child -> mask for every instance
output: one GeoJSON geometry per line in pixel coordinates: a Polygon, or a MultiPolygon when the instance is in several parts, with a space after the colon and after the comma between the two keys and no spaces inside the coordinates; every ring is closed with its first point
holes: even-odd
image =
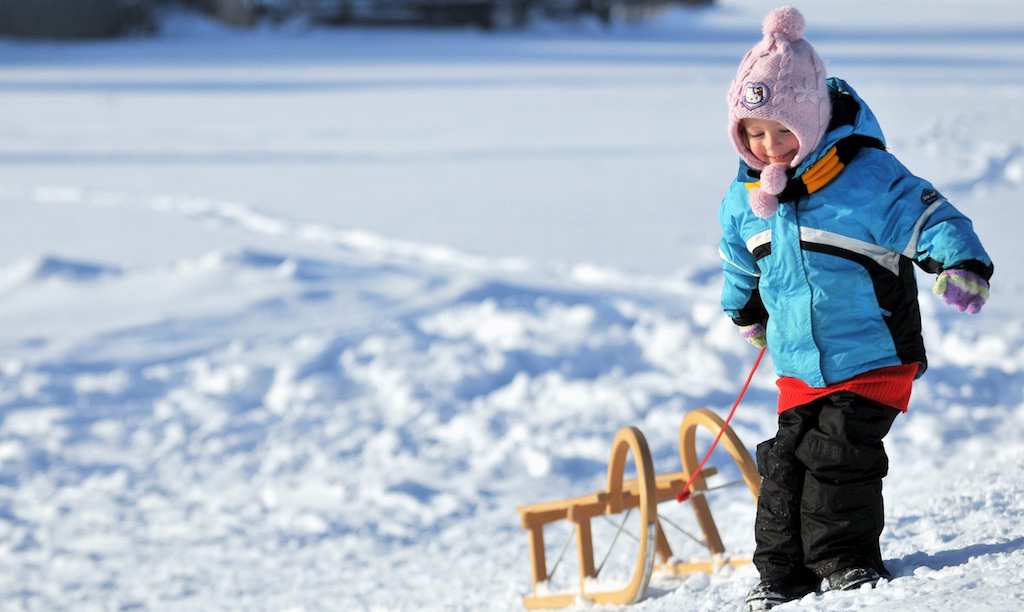
{"type": "Polygon", "coordinates": [[[832,590],[854,589],[888,576],[878,546],[883,524],[882,480],[889,465],[882,441],[897,415],[907,409],[913,380],[925,372],[926,362],[913,264],[938,275],[933,292],[961,311],[977,313],[986,302],[993,265],[967,219],[926,181],[913,175],[887,151],[881,130],[870,109],[847,82],[826,77],[821,59],[803,37],[804,19],[796,9],[784,6],[769,13],[764,22],[764,38],[745,55],[727,94],[730,137],[741,158],[740,169],[721,206],[724,309],[752,345],[769,347],[779,378],[779,432],[756,448],[762,485],[755,526],[756,548],[753,560],[762,578],[745,599],[750,610],[764,610],[815,591],[824,577],[832,590]]]}

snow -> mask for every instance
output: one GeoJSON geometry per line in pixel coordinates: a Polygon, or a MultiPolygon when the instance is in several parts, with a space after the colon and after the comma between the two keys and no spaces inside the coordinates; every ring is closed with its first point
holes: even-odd
{"type": "MultiPolygon", "coordinates": [[[[725,416],[756,356],[718,309],[717,205],[736,164],[724,134],[723,91],[772,2],[721,0],[712,9],[671,11],[639,24],[542,23],[522,32],[482,33],[474,30],[312,29],[297,23],[244,33],[172,13],[161,37],[78,43],[0,41],[0,211],[0,600],[4,609],[515,610],[530,587],[527,541],[515,507],[601,489],[612,439],[619,428],[634,424],[646,434],[659,473],[678,470],[677,430],[685,412],[705,405],[725,416]]],[[[844,5],[811,0],[798,5],[831,72],[850,81],[873,106],[897,155],[969,214],[996,262],[992,299],[982,314],[969,318],[937,302],[921,275],[924,326],[932,367],[886,441],[891,460],[882,551],[895,578],[873,591],[812,595],[787,609],[1015,610],[1024,606],[1024,422],[1024,276],[1017,267],[1019,202],[1024,171],[1024,9],[1013,0],[868,0],[844,5]]],[[[748,566],[685,578],[656,574],[640,611],[737,609],[757,575],[748,566]]],[[[748,449],[774,433],[774,379],[765,362],[733,423],[748,449]]],[[[727,489],[710,500],[730,554],[751,553],[753,506],[744,489],[727,489]]],[[[605,586],[628,577],[633,563],[624,537],[598,580],[605,586]]],[[[547,589],[574,588],[575,557],[571,549],[547,589]]],[[[691,510],[671,501],[658,512],[696,534],[691,510]]],[[[701,558],[702,547],[669,531],[678,558],[701,558]]],[[[546,534],[552,564],[570,528],[560,523],[546,534]]],[[[597,520],[594,544],[600,559],[616,528],[597,520]]],[[[724,481],[737,476],[723,452],[715,454],[724,481]]]]}

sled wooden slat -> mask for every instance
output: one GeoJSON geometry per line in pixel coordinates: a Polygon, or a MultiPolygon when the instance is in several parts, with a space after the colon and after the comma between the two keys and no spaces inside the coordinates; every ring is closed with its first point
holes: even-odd
{"type": "MultiPolygon", "coordinates": [[[[528,534],[532,584],[531,594],[524,597],[523,604],[528,609],[567,607],[582,598],[601,604],[633,604],[644,597],[654,565],[655,552],[661,560],[658,569],[676,574],[712,572],[725,565],[741,565],[749,563],[749,559],[724,559],[724,548],[706,498],[700,495],[692,495],[689,500],[712,557],[709,561],[672,562],[672,549],[657,517],[657,504],[677,497],[689,479],[690,469],[696,469],[696,428],[703,427],[716,434],[724,427],[721,442],[736,463],[756,502],[760,480],[753,459],[734,433],[711,410],[699,409],[688,413],[679,430],[680,456],[684,471],[655,476],[648,446],[641,432],[636,427],[626,427],[620,430],[613,441],[606,489],[566,499],[524,505],[517,508],[522,526],[528,534]],[[640,508],[640,534],[636,537],[639,547],[635,569],[629,584],[618,590],[606,591],[587,589],[587,581],[596,577],[591,527],[592,519],[598,516],[617,513],[640,508]],[[574,522],[580,583],[576,593],[542,593],[543,587],[549,577],[545,553],[544,526],[559,520],[574,522]],[[627,453],[632,455],[638,478],[627,480],[623,478],[627,453]]],[[[693,481],[691,494],[707,490],[706,479],[717,473],[715,467],[706,467],[693,481]]]]}
{"type": "MultiPolygon", "coordinates": [[[[589,494],[571,498],[525,505],[517,508],[524,528],[528,529],[533,525],[543,525],[560,520],[569,519],[572,512],[595,512],[591,516],[604,514],[609,501],[608,491],[601,490],[589,494]]],[[[684,471],[658,476],[655,482],[655,499],[659,502],[676,498],[688,479],[684,471]]],[[[638,494],[639,486],[636,478],[623,482],[622,504],[625,509],[639,506],[640,499],[638,494]]],[[[717,474],[717,469],[711,465],[702,471],[702,478],[708,478],[717,474]]]]}

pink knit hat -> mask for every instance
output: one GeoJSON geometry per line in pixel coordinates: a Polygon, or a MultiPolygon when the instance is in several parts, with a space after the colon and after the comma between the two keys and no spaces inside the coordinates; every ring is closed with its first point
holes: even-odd
{"type": "Polygon", "coordinates": [[[751,193],[752,205],[760,216],[771,216],[777,207],[776,195],[782,191],[787,181],[784,164],[772,164],[768,168],[750,152],[740,131],[740,121],[747,118],[769,119],[780,122],[791,130],[799,141],[799,150],[789,166],[795,167],[817,148],[829,122],[831,110],[825,76],[824,64],[811,45],[802,37],[806,22],[798,10],[790,6],[784,6],[770,11],[763,22],[764,38],[745,55],[727,93],[729,112],[729,135],[737,151],[750,167],[762,171],[762,186],[751,193]]]}

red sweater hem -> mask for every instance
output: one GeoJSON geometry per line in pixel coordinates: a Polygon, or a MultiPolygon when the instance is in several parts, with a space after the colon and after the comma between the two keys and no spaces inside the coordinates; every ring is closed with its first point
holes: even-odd
{"type": "Polygon", "coordinates": [[[918,364],[904,364],[902,365],[880,368],[863,373],[845,381],[821,388],[809,386],[801,380],[791,377],[780,377],[777,382],[779,390],[778,413],[806,404],[839,391],[848,391],[882,404],[890,406],[903,412],[907,411],[911,394],[912,384],[918,369],[918,364]]]}

